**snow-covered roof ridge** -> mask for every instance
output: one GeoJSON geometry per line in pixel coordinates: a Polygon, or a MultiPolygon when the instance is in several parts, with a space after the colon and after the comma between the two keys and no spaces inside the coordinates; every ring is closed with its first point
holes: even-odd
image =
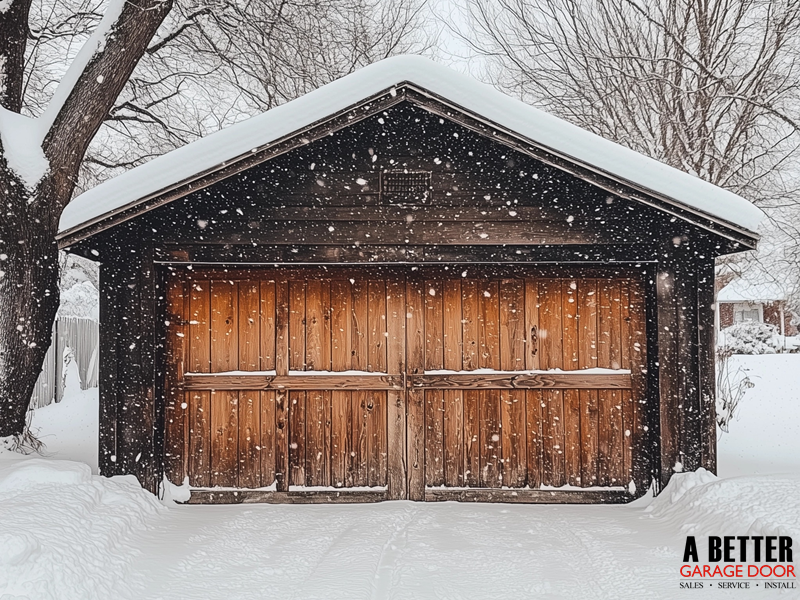
{"type": "Polygon", "coordinates": [[[729,283],[719,291],[717,298],[718,302],[771,302],[784,300],[788,300],[789,294],[786,286],[774,281],[753,281],[745,277],[738,277],[729,283]]]}
{"type": "Polygon", "coordinates": [[[472,78],[420,56],[398,56],[377,62],[283,105],[214,133],[154,159],[101,184],[77,197],[65,209],[60,222],[60,233],[77,230],[188,180],[297,132],[312,124],[337,114],[364,100],[406,83],[426,90],[562,156],[595,168],[624,182],[629,182],[687,208],[755,234],[764,215],[761,210],[744,198],[589,132],[522,102],[472,78]]]}

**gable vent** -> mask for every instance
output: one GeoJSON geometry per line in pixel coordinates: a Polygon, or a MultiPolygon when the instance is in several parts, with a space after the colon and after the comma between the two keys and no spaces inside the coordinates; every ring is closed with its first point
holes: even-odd
{"type": "Polygon", "coordinates": [[[409,200],[414,199],[423,199],[427,197],[431,187],[431,172],[417,171],[397,170],[399,171],[383,171],[381,174],[381,194],[386,197],[396,200],[405,199],[409,200]]]}

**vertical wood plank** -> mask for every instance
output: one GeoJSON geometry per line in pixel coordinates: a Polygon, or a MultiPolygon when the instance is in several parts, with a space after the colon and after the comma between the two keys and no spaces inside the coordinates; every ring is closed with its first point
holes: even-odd
{"type": "Polygon", "coordinates": [[[463,361],[462,352],[462,303],[461,280],[445,280],[442,284],[442,290],[444,317],[443,330],[443,344],[444,360],[442,368],[450,370],[462,370],[463,361]]]}
{"type": "MultiPolygon", "coordinates": [[[[276,490],[281,491],[288,491],[289,479],[289,401],[288,392],[278,391],[275,397],[275,468],[276,490]]],[[[289,293],[288,280],[276,281],[276,340],[275,367],[277,375],[282,376],[288,375],[289,365],[289,293]]]]}
{"type": "Polygon", "coordinates": [[[425,447],[425,482],[427,486],[439,486],[444,484],[443,431],[443,394],[441,390],[427,390],[425,394],[425,447]]]}
{"type": "Polygon", "coordinates": [[[166,475],[171,482],[180,485],[187,475],[188,463],[188,403],[185,394],[180,388],[186,362],[188,329],[186,324],[188,320],[188,295],[183,281],[174,276],[167,284],[167,322],[165,357],[166,362],[165,375],[165,467],[166,475]]]}
{"type": "Polygon", "coordinates": [[[443,401],[444,417],[443,424],[444,447],[443,456],[445,485],[450,486],[465,486],[464,475],[464,455],[463,392],[459,390],[445,390],[443,394],[443,401]]]}
{"type": "Polygon", "coordinates": [[[531,370],[536,370],[540,368],[539,353],[539,287],[537,281],[528,277],[525,281],[525,361],[526,369],[531,370]]]}
{"type": "Polygon", "coordinates": [[[276,292],[275,281],[271,280],[261,280],[260,284],[260,370],[275,370],[276,344],[276,292]]]}
{"type": "MultiPolygon", "coordinates": [[[[581,416],[580,395],[578,390],[563,390],[564,422],[564,457],[567,481],[570,485],[577,486],[581,485],[581,416]]],[[[563,279],[562,284],[562,334],[563,368],[567,370],[576,370],[579,365],[578,302],[578,281],[573,279],[563,279]]]]}
{"type": "Polygon", "coordinates": [[[505,370],[522,370],[526,369],[525,344],[526,337],[525,330],[525,281],[518,279],[509,279],[500,281],[500,369],[505,370]]]}
{"type": "Polygon", "coordinates": [[[224,391],[212,391],[210,400],[211,404],[211,473],[210,486],[237,487],[238,481],[238,392],[224,391]]]}
{"type": "MultiPolygon", "coordinates": [[[[407,388],[407,481],[408,499],[413,500],[423,500],[425,491],[425,430],[424,393],[421,389],[407,388]]],[[[406,289],[407,315],[406,327],[407,343],[407,372],[412,375],[423,374],[425,367],[424,294],[422,282],[409,276],[406,289]]]]}
{"type": "Polygon", "coordinates": [[[438,370],[444,368],[444,338],[443,325],[444,314],[442,284],[438,281],[426,281],[424,285],[425,295],[425,333],[426,341],[425,370],[438,370]]]}
{"type": "MultiPolygon", "coordinates": [[[[558,487],[566,484],[566,476],[564,458],[564,428],[563,393],[558,390],[547,390],[542,392],[543,405],[541,425],[542,437],[542,484],[558,487]]],[[[563,368],[561,301],[561,281],[557,279],[541,279],[539,283],[539,321],[540,369],[563,368]]]]}
{"type": "MultiPolygon", "coordinates": [[[[238,486],[238,391],[211,391],[211,486],[238,486]]],[[[229,281],[215,280],[211,282],[211,372],[220,372],[238,369],[239,364],[238,349],[238,283],[229,281]]]]}
{"type": "MultiPolygon", "coordinates": [[[[405,499],[407,495],[406,486],[406,415],[405,390],[400,391],[390,390],[387,395],[387,498],[392,499],[405,499]]],[[[405,334],[406,322],[405,285],[404,278],[399,277],[388,280],[386,287],[387,319],[387,372],[392,375],[399,375],[405,372],[405,334]]]]}
{"type": "Polygon", "coordinates": [[[526,392],[522,390],[502,390],[500,394],[502,444],[502,461],[503,485],[514,487],[523,487],[527,480],[527,465],[526,400],[526,392]]]}
{"type": "Polygon", "coordinates": [[[306,441],[307,437],[306,426],[306,391],[289,391],[288,395],[289,409],[289,449],[288,453],[289,463],[289,485],[300,486],[306,486],[306,441]]]}
{"type": "MultiPolygon", "coordinates": [[[[336,487],[353,486],[353,467],[354,461],[352,435],[352,393],[333,391],[331,395],[331,472],[332,484],[336,487]]],[[[333,279],[330,285],[331,311],[330,315],[331,345],[331,370],[336,371],[345,371],[351,369],[352,309],[351,285],[349,281],[342,279],[333,279]]]]}
{"type": "Polygon", "coordinates": [[[263,391],[259,393],[260,403],[260,416],[259,420],[260,430],[260,444],[259,448],[261,472],[261,486],[272,486],[276,481],[276,403],[274,391],[263,391]]]}
{"type": "Polygon", "coordinates": [[[306,283],[305,312],[306,339],[305,344],[305,365],[308,370],[330,370],[329,350],[325,352],[324,347],[329,347],[330,340],[325,340],[325,312],[327,303],[323,296],[323,290],[327,282],[310,277],[306,283]]]}
{"type": "Polygon", "coordinates": [[[351,369],[364,371],[368,369],[369,354],[368,347],[368,286],[366,281],[355,279],[351,286],[351,294],[352,298],[351,305],[351,369]]]}
{"type": "Polygon", "coordinates": [[[306,281],[289,281],[289,369],[299,371],[306,370],[305,350],[306,342],[306,281]]]}
{"type": "Polygon", "coordinates": [[[463,427],[464,449],[464,486],[479,487],[481,483],[481,459],[480,402],[480,392],[476,390],[464,390],[462,395],[463,401],[463,427]]]}
{"type": "Polygon", "coordinates": [[[373,372],[386,372],[387,358],[387,330],[386,313],[387,309],[386,288],[386,282],[382,280],[369,280],[368,285],[368,343],[367,370],[373,372]]]}
{"type": "MultiPolygon", "coordinates": [[[[238,394],[238,486],[246,488],[261,487],[261,419],[260,394],[256,391],[243,391],[238,394]]],[[[260,285],[258,281],[238,281],[238,369],[244,371],[260,371],[261,361],[261,314],[260,285]]]]}
{"type": "MultiPolygon", "coordinates": [[[[578,347],[579,369],[596,368],[598,363],[597,334],[597,281],[593,279],[583,279],[578,284],[578,347]]],[[[598,392],[594,390],[580,390],[581,427],[581,484],[585,487],[597,486],[598,468],[598,392]]]]}
{"type": "Polygon", "coordinates": [[[351,453],[350,476],[353,486],[368,486],[367,480],[368,458],[367,450],[368,418],[367,406],[369,399],[369,391],[352,391],[351,396],[351,431],[350,435],[352,440],[351,453]]]}
{"type": "Polygon", "coordinates": [[[189,467],[190,485],[194,487],[209,487],[211,483],[211,411],[210,392],[203,391],[186,394],[189,399],[189,426],[190,430],[189,445],[189,467]]]}
{"type": "Polygon", "coordinates": [[[461,284],[462,294],[462,348],[463,354],[462,358],[463,370],[474,370],[480,368],[479,353],[479,330],[480,318],[479,311],[478,286],[475,280],[462,280],[461,284]]]}
{"type": "Polygon", "coordinates": [[[330,317],[331,325],[332,371],[344,371],[351,369],[351,340],[352,336],[351,317],[352,312],[351,299],[351,285],[347,280],[331,280],[331,312],[330,317]]]}
{"type": "Polygon", "coordinates": [[[499,281],[491,280],[481,280],[478,287],[479,291],[478,297],[480,304],[479,349],[479,360],[480,368],[500,369],[500,338],[499,330],[500,326],[499,305],[499,281]]]}
{"type": "Polygon", "coordinates": [[[330,448],[328,442],[328,406],[330,402],[330,392],[315,390],[306,393],[305,458],[305,484],[309,486],[329,486],[329,468],[330,448]]]}
{"type": "Polygon", "coordinates": [[[260,335],[261,331],[260,312],[260,285],[258,281],[238,281],[238,345],[238,369],[244,371],[257,371],[261,369],[261,348],[260,335]]]}
{"type": "Polygon", "coordinates": [[[373,452],[374,478],[370,480],[370,485],[377,486],[386,486],[388,474],[388,449],[387,445],[388,437],[388,421],[387,392],[373,391],[372,396],[374,406],[371,424],[370,439],[373,445],[373,452]]]}
{"type": "Polygon", "coordinates": [[[331,473],[331,484],[335,487],[345,487],[352,484],[351,477],[350,432],[351,392],[332,391],[331,396],[331,473]]]}
{"type": "Polygon", "coordinates": [[[526,415],[527,484],[533,489],[539,488],[542,483],[542,422],[543,399],[542,392],[538,390],[527,390],[525,407],[526,415]]]}
{"type": "Polygon", "coordinates": [[[206,281],[191,282],[190,299],[190,312],[189,331],[190,339],[188,372],[205,373],[210,372],[211,358],[211,348],[210,325],[211,315],[210,282],[206,281]]]}
{"type": "Polygon", "coordinates": [[[260,437],[261,431],[260,416],[261,418],[260,395],[258,391],[240,391],[239,394],[238,411],[238,470],[239,474],[238,486],[244,488],[255,488],[261,486],[261,441],[260,437]]]}
{"type": "Polygon", "coordinates": [[[479,398],[481,461],[481,485],[485,487],[499,487],[503,485],[500,459],[502,458],[502,440],[500,428],[501,421],[500,412],[500,390],[489,389],[479,391],[479,398]]]}
{"type": "Polygon", "coordinates": [[[239,369],[238,342],[238,283],[229,281],[215,280],[211,282],[211,372],[218,372],[234,370],[239,369]]]}

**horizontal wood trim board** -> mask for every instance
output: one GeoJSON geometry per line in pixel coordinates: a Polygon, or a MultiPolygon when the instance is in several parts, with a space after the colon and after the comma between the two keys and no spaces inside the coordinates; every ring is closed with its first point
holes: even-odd
{"type": "Polygon", "coordinates": [[[293,491],[287,492],[252,490],[224,490],[220,491],[208,490],[192,490],[188,504],[239,504],[256,503],[279,504],[333,504],[356,503],[372,503],[386,500],[386,491],[348,491],[344,489],[340,491],[293,491]]]}
{"type": "Polygon", "coordinates": [[[425,500],[431,502],[442,501],[512,503],[572,504],[581,504],[626,503],[632,501],[635,497],[626,492],[618,491],[531,490],[495,489],[487,488],[483,489],[453,490],[444,488],[440,489],[425,489],[425,500]]]}
{"type": "Polygon", "coordinates": [[[442,389],[446,390],[459,389],[632,389],[632,380],[630,374],[584,374],[558,373],[556,374],[522,374],[518,375],[498,374],[482,374],[478,375],[464,374],[442,375],[413,375],[408,378],[410,387],[430,389],[442,389]]]}
{"type": "Polygon", "coordinates": [[[296,376],[242,375],[186,374],[183,388],[187,390],[346,390],[402,390],[402,376],[396,375],[329,375],[296,376]]]}
{"type": "MultiPolygon", "coordinates": [[[[626,503],[632,501],[635,497],[625,492],[618,491],[512,490],[485,489],[453,490],[444,488],[425,490],[425,501],[434,502],[445,501],[478,502],[565,504],[598,504],[626,503]]],[[[343,491],[294,491],[286,492],[251,490],[192,490],[188,504],[243,504],[256,503],[279,504],[322,504],[373,503],[387,500],[386,491],[343,491]]]]}

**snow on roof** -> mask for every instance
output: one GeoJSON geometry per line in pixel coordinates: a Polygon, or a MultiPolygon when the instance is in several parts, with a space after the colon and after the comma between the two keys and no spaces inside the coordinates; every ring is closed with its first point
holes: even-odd
{"type": "Polygon", "coordinates": [[[719,292],[717,298],[718,302],[771,302],[781,300],[787,300],[788,296],[786,288],[778,282],[763,282],[757,283],[750,281],[743,277],[738,277],[732,281],[721,290],[719,292]]]}
{"type": "Polygon", "coordinates": [[[385,59],[357,71],[292,101],[169,152],[81,194],[66,207],[60,221],[60,233],[81,228],[121,209],[133,206],[144,199],[171,188],[195,176],[295,133],[314,123],[339,113],[363,100],[389,90],[402,83],[410,83],[426,90],[558,154],[670,199],[686,207],[755,233],[764,213],[746,199],[598,136],[524,103],[472,78],[419,56],[401,56],[385,59]]]}

